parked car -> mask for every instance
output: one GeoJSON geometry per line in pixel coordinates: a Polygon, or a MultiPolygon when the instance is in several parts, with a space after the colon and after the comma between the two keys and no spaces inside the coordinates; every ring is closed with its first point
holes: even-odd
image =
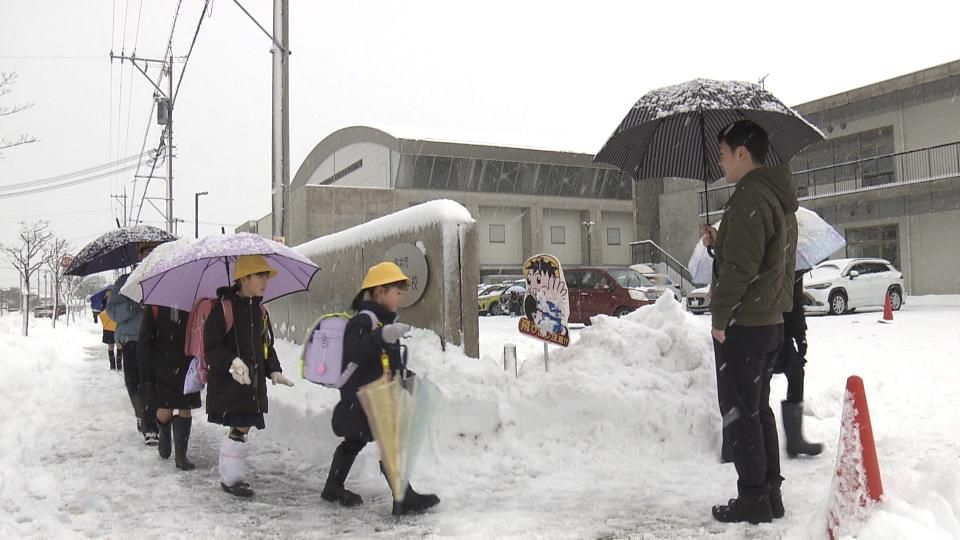
{"type": "Polygon", "coordinates": [[[478,299],[478,308],[480,315],[499,315],[503,313],[500,306],[500,300],[503,293],[510,285],[506,284],[490,285],[479,292],[478,299]]]}
{"type": "Polygon", "coordinates": [[[638,272],[651,281],[654,287],[661,292],[670,291],[678,302],[683,300],[683,292],[680,285],[672,281],[668,275],[658,272],[650,266],[645,264],[637,264],[629,267],[638,272]]]}
{"type": "Polygon", "coordinates": [[[710,287],[706,286],[692,291],[686,296],[686,306],[688,311],[695,314],[702,314],[710,311],[710,287]]]}
{"type": "Polygon", "coordinates": [[[598,267],[579,267],[564,270],[569,294],[570,311],[569,322],[589,324],[591,317],[600,314],[621,317],[645,305],[653,303],[660,297],[652,282],[636,271],[625,267],[604,268],[598,267]]]}
{"type": "Polygon", "coordinates": [[[889,293],[893,310],[899,310],[904,302],[904,287],[903,274],[887,261],[882,259],[855,258],[851,259],[828,260],[818,265],[803,277],[805,311],[827,313],[837,315],[853,311],[858,308],[883,306],[889,293]]]}
{"type": "MultiPolygon", "coordinates": [[[[37,306],[33,311],[34,318],[53,318],[53,304],[47,304],[45,305],[37,306]]],[[[57,317],[66,315],[66,306],[60,303],[57,307],[57,317]]]]}

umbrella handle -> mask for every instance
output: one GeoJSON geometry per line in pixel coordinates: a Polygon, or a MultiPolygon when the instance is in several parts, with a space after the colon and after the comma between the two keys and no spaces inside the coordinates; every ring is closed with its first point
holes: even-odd
{"type": "Polygon", "coordinates": [[[713,246],[706,246],[707,253],[708,253],[710,257],[715,258],[716,258],[715,255],[713,246]]]}

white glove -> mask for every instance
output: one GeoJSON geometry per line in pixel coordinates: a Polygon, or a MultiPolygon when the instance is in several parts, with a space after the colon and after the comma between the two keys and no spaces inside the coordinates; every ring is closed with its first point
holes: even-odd
{"type": "Polygon", "coordinates": [[[235,358],[232,362],[229,371],[235,381],[244,385],[250,385],[251,381],[249,377],[249,369],[245,363],[239,358],[235,358]]]}
{"type": "Polygon", "coordinates": [[[274,372],[269,375],[273,385],[281,384],[290,387],[294,387],[294,382],[286,377],[280,372],[274,372]]]}
{"type": "Polygon", "coordinates": [[[411,326],[403,323],[393,323],[384,326],[382,329],[382,337],[385,342],[394,344],[398,342],[401,337],[402,337],[410,331],[411,326]]]}

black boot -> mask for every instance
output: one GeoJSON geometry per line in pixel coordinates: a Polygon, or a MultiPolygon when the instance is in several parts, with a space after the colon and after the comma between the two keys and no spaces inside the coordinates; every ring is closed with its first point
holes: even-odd
{"type": "Polygon", "coordinates": [[[803,436],[802,430],[803,408],[802,402],[796,402],[782,401],[782,418],[787,444],[787,454],[791,457],[795,457],[800,454],[815,456],[820,454],[823,450],[823,445],[820,443],[811,443],[806,441],[803,436]]]}
{"type": "Polygon", "coordinates": [[[108,350],[108,355],[110,367],[111,370],[114,371],[117,369],[117,361],[115,352],[111,350],[108,350]]]}
{"type": "Polygon", "coordinates": [[[785,513],[782,496],[781,485],[784,478],[778,475],[775,479],[768,481],[769,497],[772,515],[774,519],[779,519],[784,517],[785,513]]]}
{"type": "Polygon", "coordinates": [[[186,457],[192,424],[192,417],[174,416],[172,421],[173,427],[173,440],[175,448],[175,462],[178,469],[186,471],[193,470],[196,466],[186,457]]]}
{"type": "Polygon", "coordinates": [[[712,514],[716,520],[726,523],[747,522],[754,524],[772,522],[773,517],[767,486],[762,488],[744,489],[738,498],[730,500],[727,505],[717,505],[713,507],[712,514]]]}
{"type": "Polygon", "coordinates": [[[123,371],[123,357],[122,348],[118,348],[115,353],[116,361],[116,367],[117,371],[123,371]]]}
{"type": "Polygon", "coordinates": [[[732,437],[728,437],[724,431],[722,434],[721,463],[733,463],[734,459],[733,454],[733,450],[731,442],[732,437]]]}
{"type": "Polygon", "coordinates": [[[159,429],[158,434],[159,438],[158,449],[159,456],[164,459],[168,459],[170,457],[172,449],[171,432],[171,422],[161,423],[158,419],[157,424],[159,429]]]}
{"type": "Polygon", "coordinates": [[[394,501],[393,508],[393,515],[400,515],[423,512],[435,506],[440,503],[439,496],[432,494],[419,494],[414,491],[412,487],[408,485],[402,502],[394,501]]]}
{"type": "Polygon", "coordinates": [[[362,498],[357,494],[348,490],[344,486],[347,477],[357,455],[349,444],[345,442],[339,445],[335,451],[326,481],[320,497],[327,502],[336,502],[345,507],[357,506],[363,503],[362,498]]]}

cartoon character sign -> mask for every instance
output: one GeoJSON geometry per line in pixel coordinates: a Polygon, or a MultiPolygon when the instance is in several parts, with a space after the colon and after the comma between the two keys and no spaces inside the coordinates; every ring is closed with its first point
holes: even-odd
{"type": "Polygon", "coordinates": [[[524,299],[524,316],[520,319],[519,328],[521,333],[553,344],[568,346],[570,341],[567,323],[569,315],[569,293],[560,263],[554,256],[543,254],[533,256],[524,263],[522,271],[527,284],[526,295],[524,299]]]}

